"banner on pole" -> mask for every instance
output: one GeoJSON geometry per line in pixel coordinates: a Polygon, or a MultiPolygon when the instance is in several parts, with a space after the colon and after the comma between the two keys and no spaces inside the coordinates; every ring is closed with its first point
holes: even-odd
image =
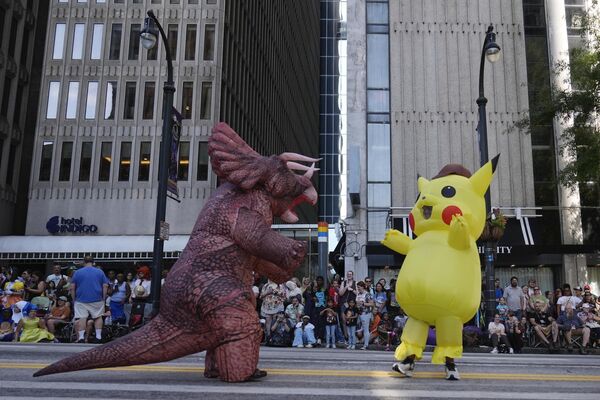
{"type": "Polygon", "coordinates": [[[178,200],[178,190],[177,186],[178,170],[179,159],[178,154],[180,138],[182,115],[173,106],[172,111],[172,122],[170,152],[169,173],[167,189],[175,198],[173,199],[178,200]]]}

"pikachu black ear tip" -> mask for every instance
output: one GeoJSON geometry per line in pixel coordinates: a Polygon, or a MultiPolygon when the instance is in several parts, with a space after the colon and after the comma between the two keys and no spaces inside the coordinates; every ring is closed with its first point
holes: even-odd
{"type": "Polygon", "coordinates": [[[500,154],[498,154],[491,160],[492,166],[492,171],[495,172],[499,160],[500,154]]]}

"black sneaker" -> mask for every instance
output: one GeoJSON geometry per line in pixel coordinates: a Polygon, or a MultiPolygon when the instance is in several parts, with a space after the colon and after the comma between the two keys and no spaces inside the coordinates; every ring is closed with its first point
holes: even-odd
{"type": "Polygon", "coordinates": [[[97,344],[101,343],[101,339],[97,339],[96,337],[89,337],[88,339],[88,343],[95,344],[97,344]]]}
{"type": "Polygon", "coordinates": [[[453,363],[446,363],[445,368],[446,376],[446,380],[450,380],[454,381],[456,380],[460,380],[460,376],[457,369],[455,364],[453,363]]]}
{"type": "Polygon", "coordinates": [[[85,343],[85,339],[79,339],[75,342],[78,343],[85,343]]]}
{"type": "Polygon", "coordinates": [[[408,378],[409,378],[413,376],[415,364],[414,361],[409,361],[405,360],[401,363],[394,363],[392,367],[392,370],[408,378]]]}

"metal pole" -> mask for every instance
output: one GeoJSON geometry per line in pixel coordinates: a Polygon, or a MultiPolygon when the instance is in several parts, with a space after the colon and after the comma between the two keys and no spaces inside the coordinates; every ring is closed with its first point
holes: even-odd
{"type": "Polygon", "coordinates": [[[153,260],[151,284],[152,308],[152,316],[156,316],[159,312],[160,304],[162,265],[164,242],[161,237],[161,224],[166,218],[167,188],[171,142],[172,114],[173,101],[175,89],[173,79],[173,69],[172,60],[166,36],[162,27],[151,9],[146,14],[154,20],[160,32],[165,49],[167,64],[167,80],[164,84],[163,91],[164,94],[162,115],[163,119],[162,134],[162,140],[160,145],[159,168],[159,180],[157,198],[157,205],[155,225],[153,253],[153,260]]]}
{"type": "MultiPolygon", "coordinates": [[[[479,138],[480,162],[481,166],[485,165],[489,160],[488,151],[486,105],[488,100],[484,95],[484,73],[486,50],[487,45],[493,40],[493,26],[490,25],[487,31],[482,50],[479,77],[479,97],[476,102],[478,106],[479,116],[478,130],[479,138]]],[[[495,272],[494,268],[495,252],[497,243],[492,240],[486,240],[484,247],[484,257],[486,284],[485,295],[485,308],[486,324],[493,320],[496,306],[495,293],[495,272]]],[[[485,194],[485,202],[486,216],[491,210],[491,204],[490,191],[489,187],[485,194]]]]}
{"type": "Polygon", "coordinates": [[[325,282],[329,282],[328,273],[328,222],[318,222],[318,255],[319,265],[318,274],[324,278],[325,282]]]}

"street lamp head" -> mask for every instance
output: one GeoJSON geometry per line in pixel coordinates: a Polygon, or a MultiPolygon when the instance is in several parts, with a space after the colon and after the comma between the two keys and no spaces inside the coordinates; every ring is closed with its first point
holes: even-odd
{"type": "Polygon", "coordinates": [[[148,50],[154,48],[158,40],[158,36],[159,32],[153,19],[149,16],[144,19],[144,27],[140,33],[141,43],[144,48],[148,50]]]}
{"type": "Polygon", "coordinates": [[[485,50],[486,58],[489,62],[494,63],[500,59],[501,51],[501,49],[495,41],[489,43],[485,50]]]}

